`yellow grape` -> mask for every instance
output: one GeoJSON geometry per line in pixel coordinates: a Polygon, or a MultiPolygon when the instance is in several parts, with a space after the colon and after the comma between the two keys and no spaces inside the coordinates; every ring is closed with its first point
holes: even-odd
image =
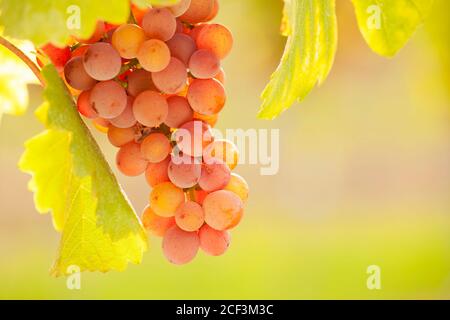
{"type": "Polygon", "coordinates": [[[138,51],[137,58],[142,67],[146,70],[150,72],[158,72],[163,70],[169,65],[170,61],[171,55],[170,51],[168,47],[163,41],[156,39],[153,39],[143,42],[138,51]]]}
{"type": "Polygon", "coordinates": [[[159,237],[163,237],[168,229],[175,225],[175,220],[173,217],[167,218],[156,215],[152,209],[148,205],[144,211],[142,217],[142,222],[145,228],[152,234],[159,237]]]}
{"type": "Polygon", "coordinates": [[[131,142],[135,141],[136,132],[134,127],[124,128],[119,128],[112,125],[109,126],[108,134],[108,138],[111,144],[117,147],[121,147],[131,142]]]}
{"type": "Polygon", "coordinates": [[[224,189],[232,192],[236,194],[240,197],[243,202],[247,201],[249,194],[249,187],[247,183],[244,178],[243,178],[239,175],[235,173],[232,173],[228,184],[224,189]]]}
{"type": "Polygon", "coordinates": [[[145,31],[140,27],[134,24],[124,24],[117,28],[114,32],[112,38],[112,44],[114,48],[118,51],[121,57],[127,59],[131,59],[136,58],[139,49],[142,44],[146,39],[145,31]]]}
{"type": "Polygon", "coordinates": [[[150,204],[151,208],[155,211],[155,213],[163,217],[170,217],[174,216],[176,211],[179,206],[185,202],[186,198],[183,190],[177,187],[170,182],[165,182],[155,186],[150,194],[150,204]]]}

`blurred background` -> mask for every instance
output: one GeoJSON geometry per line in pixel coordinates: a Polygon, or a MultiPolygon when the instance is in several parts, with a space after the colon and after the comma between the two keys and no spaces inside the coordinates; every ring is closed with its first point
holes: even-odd
{"type": "MultiPolygon", "coordinates": [[[[237,170],[251,185],[251,194],[243,223],[233,233],[232,247],[223,257],[211,258],[200,252],[194,263],[180,267],[169,264],[162,255],[159,239],[152,238],[142,265],[130,265],[126,272],[82,274],[81,291],[69,291],[64,278],[51,278],[48,273],[57,249],[60,236],[53,229],[50,215],[40,216],[34,208],[32,194],[27,189],[28,176],[17,169],[24,142],[43,128],[32,113],[42,101],[39,88],[30,86],[31,102],[25,117],[4,116],[0,128],[0,298],[71,299],[87,298],[154,299],[236,299],[401,298],[450,298],[450,85],[448,1],[437,1],[432,15],[398,56],[391,60],[382,58],[371,52],[358,31],[352,5],[348,0],[337,1],[339,28],[339,48],[331,75],[321,88],[315,89],[306,101],[293,107],[275,121],[257,120],[259,96],[281,57],[285,39],[279,35],[282,0],[221,0],[221,12],[217,20],[233,30],[236,39],[234,52],[225,62],[229,100],[217,128],[280,128],[281,152],[280,172],[274,176],[260,176],[259,166],[242,165],[237,170]],[[378,265],[381,269],[381,290],[368,290],[366,285],[368,265],[378,265]]],[[[139,214],[148,201],[149,189],[143,178],[127,178],[117,175],[139,214]]],[[[109,161],[113,163],[115,150],[101,134],[95,134],[109,161]]]]}

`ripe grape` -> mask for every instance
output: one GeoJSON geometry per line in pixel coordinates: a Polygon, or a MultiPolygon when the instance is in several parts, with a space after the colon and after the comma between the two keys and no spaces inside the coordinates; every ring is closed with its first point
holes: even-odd
{"type": "Polygon", "coordinates": [[[168,229],[175,225],[175,220],[173,217],[167,218],[156,215],[152,209],[148,205],[144,211],[142,215],[142,221],[145,228],[152,234],[159,237],[164,237],[164,236],[168,229]]]}
{"type": "Polygon", "coordinates": [[[213,8],[210,14],[206,19],[206,21],[210,21],[214,19],[217,15],[219,11],[220,7],[219,2],[218,0],[214,0],[213,8]]]}
{"type": "Polygon", "coordinates": [[[196,41],[196,43],[199,49],[207,49],[211,51],[221,60],[228,56],[233,46],[233,36],[229,30],[225,27],[219,24],[208,24],[203,27],[198,34],[196,41]]]}
{"type": "Polygon", "coordinates": [[[209,193],[199,188],[194,190],[194,194],[195,202],[199,203],[197,204],[203,205],[203,202],[206,197],[209,193]]]}
{"type": "Polygon", "coordinates": [[[152,73],[153,82],[158,89],[163,92],[167,94],[175,94],[179,92],[186,86],[187,80],[187,71],[185,65],[181,61],[177,59],[172,57],[170,62],[168,66],[164,70],[157,72],[152,73]]]}
{"type": "Polygon", "coordinates": [[[112,44],[114,48],[118,51],[121,57],[127,59],[131,59],[136,58],[139,49],[142,44],[146,39],[146,35],[142,28],[134,24],[126,24],[122,25],[115,30],[112,37],[112,44]]]}
{"type": "Polygon", "coordinates": [[[118,168],[124,175],[129,176],[137,176],[145,172],[147,166],[147,162],[142,156],[140,150],[140,144],[133,142],[131,142],[121,147],[117,154],[116,159],[116,164],[118,168]]]}
{"type": "Polygon", "coordinates": [[[223,69],[224,68],[220,68],[219,72],[214,78],[219,81],[222,85],[225,85],[226,77],[225,73],[223,69]]]}
{"type": "Polygon", "coordinates": [[[168,104],[166,100],[163,96],[158,93],[154,91],[145,91],[137,96],[133,104],[133,109],[134,115],[137,121],[145,126],[150,127],[157,127],[166,120],[168,113],[168,104]]]}
{"type": "Polygon", "coordinates": [[[167,99],[168,105],[168,115],[165,121],[166,125],[172,128],[177,128],[186,123],[193,120],[193,111],[188,102],[186,98],[178,96],[172,96],[167,99]]]}
{"type": "Polygon", "coordinates": [[[172,56],[180,60],[187,66],[192,55],[197,49],[195,42],[190,36],[183,33],[176,33],[173,38],[166,42],[169,48],[172,56]]]}
{"type": "Polygon", "coordinates": [[[179,128],[174,134],[174,139],[177,143],[177,147],[185,154],[195,157],[201,157],[205,148],[214,140],[212,133],[209,126],[201,121],[190,121],[179,128]]]}
{"type": "Polygon", "coordinates": [[[241,199],[235,194],[226,190],[221,190],[209,194],[204,200],[203,205],[205,216],[205,222],[214,229],[221,231],[226,230],[234,226],[239,222],[243,212],[243,204],[241,199]]]}
{"type": "Polygon", "coordinates": [[[228,231],[220,231],[216,230],[205,224],[200,230],[198,234],[200,239],[200,248],[207,254],[213,256],[219,256],[224,254],[227,250],[230,245],[231,237],[228,231]]]}
{"type": "Polygon", "coordinates": [[[214,10],[214,0],[191,0],[191,3],[188,9],[180,18],[183,21],[187,22],[191,24],[196,24],[201,22],[205,22],[214,10]]]}
{"type": "Polygon", "coordinates": [[[202,167],[198,160],[187,155],[179,156],[174,156],[169,164],[168,171],[168,175],[171,182],[178,187],[185,189],[190,188],[196,185],[200,179],[202,167]]]}
{"type": "Polygon", "coordinates": [[[185,202],[185,196],[184,191],[176,186],[170,182],[165,182],[155,186],[151,192],[150,197],[150,205],[153,210],[160,216],[165,217],[173,217],[177,209],[181,204],[185,202]]]}
{"type": "Polygon", "coordinates": [[[127,96],[125,90],[121,85],[111,79],[110,81],[100,82],[95,85],[91,92],[90,97],[90,102],[93,109],[97,112],[100,117],[107,119],[112,119],[120,115],[125,109],[127,105],[127,96]]]}
{"type": "Polygon", "coordinates": [[[77,100],[77,108],[79,112],[80,113],[84,116],[90,119],[94,119],[98,117],[98,115],[92,107],[90,103],[90,90],[86,90],[88,91],[83,91],[79,96],[77,100]]]}
{"type": "Polygon", "coordinates": [[[68,61],[64,68],[64,76],[69,86],[75,89],[85,91],[93,88],[97,81],[90,76],[86,71],[83,64],[83,57],[74,57],[68,61]]]}
{"type": "Polygon", "coordinates": [[[240,197],[243,202],[247,201],[249,193],[249,187],[247,183],[244,178],[243,178],[239,175],[235,173],[232,173],[230,179],[229,183],[227,185],[224,189],[232,192],[236,194],[240,197]]]}
{"type": "Polygon", "coordinates": [[[102,42],[103,43],[97,43],[90,45],[83,57],[83,62],[86,72],[93,78],[97,80],[102,81],[110,80],[117,76],[121,69],[121,58],[119,54],[110,44],[102,42]]]}
{"type": "Polygon", "coordinates": [[[144,91],[151,90],[155,91],[156,87],[154,86],[152,78],[151,73],[143,69],[139,69],[134,71],[129,74],[127,78],[128,82],[127,90],[128,94],[135,97],[144,91]]]}
{"type": "Polygon", "coordinates": [[[175,33],[176,29],[176,21],[175,17],[169,9],[163,8],[153,8],[148,11],[145,15],[142,22],[142,26],[147,36],[152,39],[158,39],[164,41],[171,39],[175,33]]]}
{"type": "Polygon", "coordinates": [[[194,111],[204,115],[212,115],[216,114],[220,112],[224,106],[226,101],[226,94],[224,89],[220,82],[214,79],[195,79],[190,85],[188,89],[187,97],[190,104],[194,111]]]}
{"type": "Polygon", "coordinates": [[[137,122],[134,116],[133,109],[133,105],[134,99],[128,95],[127,100],[127,104],[125,110],[118,116],[117,117],[110,120],[111,124],[119,128],[128,128],[133,127],[136,123],[137,122]]]}
{"type": "Polygon", "coordinates": [[[204,162],[208,163],[216,159],[220,160],[228,165],[231,171],[237,166],[239,159],[239,152],[236,146],[232,142],[227,140],[222,139],[220,140],[216,140],[212,143],[204,150],[203,156],[204,162]]]}
{"type": "Polygon", "coordinates": [[[137,58],[142,67],[146,70],[150,72],[158,72],[163,70],[169,65],[171,56],[170,51],[167,45],[163,41],[156,39],[152,39],[144,42],[140,47],[138,51],[137,58]]]}
{"type": "Polygon", "coordinates": [[[189,35],[194,41],[196,46],[197,46],[196,43],[198,36],[200,32],[206,24],[198,24],[193,28],[191,29],[189,35]]]}
{"type": "Polygon", "coordinates": [[[164,182],[170,182],[168,175],[168,167],[171,159],[169,155],[167,158],[160,162],[156,163],[149,163],[147,167],[146,172],[145,174],[147,183],[152,187],[164,182]]]}
{"type": "Polygon", "coordinates": [[[204,213],[202,207],[197,203],[192,201],[188,201],[183,204],[179,206],[175,214],[175,219],[177,226],[181,229],[185,231],[191,232],[199,230],[204,223],[204,213]]]}
{"type": "Polygon", "coordinates": [[[163,239],[162,246],[163,252],[166,258],[172,263],[178,265],[182,265],[188,263],[194,259],[197,254],[199,247],[200,243],[199,238],[196,232],[188,232],[181,230],[178,226],[174,226],[167,230],[163,239]]]}
{"type": "Polygon", "coordinates": [[[199,186],[204,190],[208,192],[216,191],[224,188],[229,182],[231,174],[229,167],[221,161],[214,159],[202,165],[202,170],[200,179],[198,182],[199,186]]]}
{"type": "Polygon", "coordinates": [[[200,49],[193,53],[190,59],[189,64],[189,70],[193,76],[199,79],[206,79],[213,78],[219,74],[220,70],[220,61],[214,53],[209,50],[204,49],[200,49]]]}
{"type": "Polygon", "coordinates": [[[191,3],[191,0],[181,0],[178,4],[170,6],[168,8],[172,13],[175,17],[178,17],[185,13],[189,7],[191,3]]]}
{"type": "Polygon", "coordinates": [[[171,145],[169,140],[164,134],[160,133],[152,133],[146,137],[143,141],[141,145],[141,152],[145,159],[152,163],[158,163],[164,160],[168,156],[171,151],[171,145]]]}
{"type": "Polygon", "coordinates": [[[136,133],[136,131],[134,127],[124,128],[119,128],[112,125],[109,126],[108,134],[108,138],[111,144],[117,147],[121,147],[131,142],[135,141],[136,133]]]}

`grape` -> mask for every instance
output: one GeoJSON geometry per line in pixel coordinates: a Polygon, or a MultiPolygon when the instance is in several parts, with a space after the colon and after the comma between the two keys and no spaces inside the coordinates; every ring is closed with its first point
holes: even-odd
{"type": "Polygon", "coordinates": [[[222,85],[225,85],[226,77],[225,73],[223,69],[224,68],[220,68],[219,72],[214,78],[219,81],[222,85]]]}
{"type": "Polygon", "coordinates": [[[163,70],[167,67],[170,62],[171,55],[168,47],[163,41],[155,39],[151,39],[144,42],[140,47],[138,51],[137,58],[142,67],[146,70],[150,72],[158,72],[163,70]]]}
{"type": "Polygon", "coordinates": [[[75,89],[84,91],[93,88],[97,81],[92,78],[86,71],[83,64],[83,57],[74,57],[68,61],[64,68],[64,76],[69,86],[75,89]]]}
{"type": "Polygon", "coordinates": [[[115,30],[112,37],[112,44],[114,48],[118,51],[121,57],[127,59],[131,59],[136,58],[138,50],[142,43],[146,40],[146,36],[144,31],[138,26],[134,24],[126,24],[122,25],[115,30]]]}
{"type": "Polygon", "coordinates": [[[200,32],[206,25],[207,24],[199,24],[194,27],[194,28],[190,30],[189,36],[194,40],[195,44],[195,46],[197,46],[196,43],[198,36],[200,32]]]}
{"type": "Polygon", "coordinates": [[[127,105],[127,96],[125,90],[121,85],[111,79],[110,81],[100,82],[95,85],[91,92],[90,98],[90,102],[93,109],[97,112],[100,117],[107,119],[112,119],[120,115],[125,109],[127,105]]]}
{"type": "Polygon", "coordinates": [[[196,120],[200,120],[213,127],[217,124],[219,118],[219,114],[212,115],[206,116],[208,115],[203,115],[196,112],[194,112],[194,119],[196,120]]]}
{"type": "Polygon", "coordinates": [[[130,95],[135,97],[141,93],[148,90],[157,90],[153,83],[151,73],[143,69],[139,69],[132,72],[128,75],[128,82],[127,91],[130,95]]]}
{"type": "Polygon", "coordinates": [[[200,239],[200,248],[207,254],[213,256],[219,256],[224,254],[227,250],[230,245],[231,237],[228,231],[220,231],[216,230],[205,224],[200,230],[198,234],[200,239]]]}
{"type": "Polygon", "coordinates": [[[79,112],[80,113],[84,116],[90,119],[94,119],[98,117],[98,115],[92,107],[90,103],[90,90],[86,90],[88,91],[83,91],[79,96],[77,100],[77,108],[79,112]]]}
{"type": "Polygon", "coordinates": [[[117,117],[110,120],[111,124],[119,128],[128,128],[133,127],[136,123],[137,122],[134,116],[133,110],[132,106],[133,106],[134,99],[128,95],[127,100],[127,104],[125,110],[118,116],[117,117]]]}
{"type": "Polygon", "coordinates": [[[169,228],[175,226],[175,220],[173,217],[167,218],[156,215],[152,209],[148,205],[144,211],[142,217],[142,221],[145,228],[152,234],[159,237],[163,237],[169,228]]]}
{"type": "Polygon", "coordinates": [[[219,5],[219,1],[218,0],[214,0],[213,8],[210,14],[206,19],[205,21],[210,21],[214,19],[217,15],[219,11],[220,7],[219,5]]]}
{"type": "Polygon", "coordinates": [[[196,202],[201,205],[203,205],[203,202],[206,197],[209,193],[201,189],[196,189],[195,191],[194,189],[194,194],[195,202],[196,202]]]}
{"type": "Polygon", "coordinates": [[[93,78],[97,80],[102,81],[110,80],[117,76],[121,69],[121,58],[119,54],[110,44],[106,43],[96,43],[91,45],[90,45],[83,57],[83,62],[86,72],[93,78]]]}
{"type": "Polygon", "coordinates": [[[179,92],[186,86],[187,80],[187,71],[185,65],[181,61],[177,59],[172,57],[168,66],[163,70],[159,72],[152,73],[153,82],[158,89],[163,92],[169,94],[175,94],[179,92]]]}
{"type": "Polygon", "coordinates": [[[246,181],[240,175],[233,173],[232,172],[229,183],[227,185],[224,189],[232,192],[236,194],[240,197],[243,202],[247,201],[249,193],[249,187],[246,181]]]}
{"type": "MultiPolygon", "coordinates": [[[[54,65],[58,71],[59,72],[63,71],[64,69],[65,64],[68,62],[71,57],[71,51],[69,47],[68,46],[61,48],[56,47],[51,44],[48,44],[39,49],[50,59],[50,60],[54,65]]],[[[40,59],[38,58],[37,60],[38,64],[42,67],[44,65],[40,59]]]]}
{"type": "Polygon", "coordinates": [[[119,128],[112,125],[109,126],[108,134],[108,138],[111,144],[117,147],[121,147],[131,142],[135,141],[136,133],[136,131],[134,127],[126,128],[119,128]]]}
{"type": "Polygon", "coordinates": [[[158,39],[164,41],[171,39],[175,33],[176,29],[176,21],[175,17],[169,9],[163,8],[153,8],[148,11],[145,15],[143,19],[142,25],[145,32],[148,37],[152,39],[158,39]]]}
{"type": "Polygon", "coordinates": [[[135,117],[138,122],[145,126],[150,127],[157,127],[166,120],[168,113],[168,104],[166,100],[163,96],[158,93],[154,91],[144,91],[136,97],[133,106],[133,112],[135,117]]]}
{"type": "Polygon", "coordinates": [[[168,8],[176,18],[182,15],[186,12],[189,7],[191,3],[191,0],[181,0],[178,4],[170,6],[168,8]]]}
{"type": "Polygon", "coordinates": [[[178,207],[186,201],[184,191],[176,186],[170,182],[165,182],[155,186],[151,192],[150,197],[150,205],[153,210],[160,216],[165,217],[173,217],[178,207]]]}
{"type": "Polygon", "coordinates": [[[185,154],[195,157],[201,157],[205,148],[214,140],[210,127],[206,124],[200,121],[191,121],[181,126],[174,134],[174,139],[176,142],[179,149],[185,154]]]}
{"type": "Polygon", "coordinates": [[[216,140],[212,143],[205,149],[203,154],[203,158],[206,163],[209,163],[210,161],[214,161],[214,159],[218,159],[227,164],[231,171],[237,166],[239,159],[239,152],[236,146],[232,142],[222,139],[224,140],[216,140]]]}
{"type": "Polygon", "coordinates": [[[193,53],[189,62],[189,70],[193,76],[199,79],[206,79],[213,78],[219,74],[220,70],[220,61],[213,52],[209,50],[201,49],[193,53]]]}
{"type": "Polygon", "coordinates": [[[197,49],[195,42],[190,36],[182,33],[176,33],[173,38],[166,42],[169,48],[172,56],[180,60],[187,66],[192,55],[197,49]]]}
{"type": "Polygon", "coordinates": [[[177,128],[186,123],[193,120],[193,111],[188,102],[186,98],[178,96],[172,96],[167,99],[168,105],[168,115],[165,121],[166,125],[172,128],[177,128]]]}
{"type": "Polygon", "coordinates": [[[214,79],[195,79],[190,85],[188,90],[187,97],[190,104],[194,111],[204,115],[212,115],[216,114],[220,112],[224,106],[226,101],[226,94],[224,89],[220,82],[214,79]]]}
{"type": "Polygon", "coordinates": [[[200,178],[201,174],[201,165],[199,161],[187,155],[180,156],[173,156],[168,168],[168,175],[171,182],[175,185],[180,188],[186,189],[195,186],[198,182],[200,178]]]}
{"type": "Polygon", "coordinates": [[[152,187],[164,182],[170,182],[168,175],[168,167],[171,159],[172,158],[168,157],[162,161],[158,163],[149,163],[147,168],[146,171],[146,180],[148,184],[152,187]]]}
{"type": "Polygon", "coordinates": [[[179,206],[175,214],[175,220],[178,227],[183,230],[189,232],[198,231],[204,223],[204,214],[203,210],[201,206],[195,202],[191,201],[188,201],[183,204],[179,206]]]}
{"type": "Polygon", "coordinates": [[[182,265],[188,263],[194,259],[197,254],[199,247],[199,238],[196,232],[187,232],[182,230],[176,226],[172,226],[166,233],[163,239],[162,246],[163,251],[166,258],[172,263],[178,265],[182,265]]]}
{"type": "Polygon", "coordinates": [[[137,176],[145,172],[147,166],[147,162],[142,156],[140,152],[140,144],[133,142],[131,142],[121,147],[121,148],[118,152],[116,158],[116,164],[118,168],[124,175],[129,176],[137,176]]]}
{"type": "Polygon", "coordinates": [[[205,22],[209,16],[210,16],[214,9],[214,0],[192,0],[188,10],[179,18],[183,21],[187,22],[191,24],[196,24],[200,22],[205,22]]]}
{"type": "Polygon", "coordinates": [[[102,21],[97,21],[97,23],[94,31],[90,38],[86,39],[75,38],[79,41],[79,42],[87,44],[92,44],[97,42],[100,41],[103,36],[105,32],[105,23],[102,21]]]}
{"type": "Polygon", "coordinates": [[[243,209],[243,204],[241,199],[235,194],[226,190],[221,190],[209,194],[204,200],[203,205],[205,216],[205,222],[214,229],[221,231],[226,230],[237,224],[242,217],[243,209]]]}
{"type": "Polygon", "coordinates": [[[198,34],[196,41],[196,43],[199,49],[207,49],[212,51],[219,59],[223,59],[228,56],[233,46],[233,37],[230,31],[225,27],[219,24],[209,24],[204,26],[198,34]]]}
{"type": "Polygon", "coordinates": [[[141,145],[141,152],[145,159],[152,163],[157,163],[162,161],[168,156],[171,151],[171,145],[169,140],[164,134],[160,133],[152,133],[146,137],[143,141],[141,145]]]}
{"type": "Polygon", "coordinates": [[[202,169],[200,180],[198,182],[199,186],[204,190],[208,192],[216,191],[222,189],[229,183],[231,174],[229,167],[224,163],[216,159],[212,160],[207,163],[203,164],[202,169]]]}

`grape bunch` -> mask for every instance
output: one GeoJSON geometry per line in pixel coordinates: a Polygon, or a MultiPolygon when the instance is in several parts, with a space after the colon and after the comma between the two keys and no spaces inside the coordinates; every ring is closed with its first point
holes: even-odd
{"type": "Polygon", "coordinates": [[[148,207],[143,212],[142,220],[145,227],[151,234],[162,237],[162,248],[165,256],[172,263],[181,265],[192,261],[200,248],[208,255],[217,256],[224,254],[230,244],[230,230],[237,226],[241,220],[249,190],[246,180],[231,171],[237,166],[239,157],[237,148],[232,142],[214,137],[212,130],[226,101],[226,94],[224,89],[225,75],[220,62],[229,55],[233,45],[232,33],[223,25],[209,22],[217,15],[219,8],[218,0],[181,0],[178,4],[167,7],[150,7],[142,10],[132,5],[130,22],[119,26],[98,21],[96,30],[90,39],[75,39],[65,49],[47,45],[39,49],[38,62],[47,56],[60,72],[61,76],[76,99],[79,113],[94,122],[96,128],[106,133],[111,144],[119,149],[116,158],[116,164],[120,172],[127,176],[144,175],[151,188],[148,207]]]}

